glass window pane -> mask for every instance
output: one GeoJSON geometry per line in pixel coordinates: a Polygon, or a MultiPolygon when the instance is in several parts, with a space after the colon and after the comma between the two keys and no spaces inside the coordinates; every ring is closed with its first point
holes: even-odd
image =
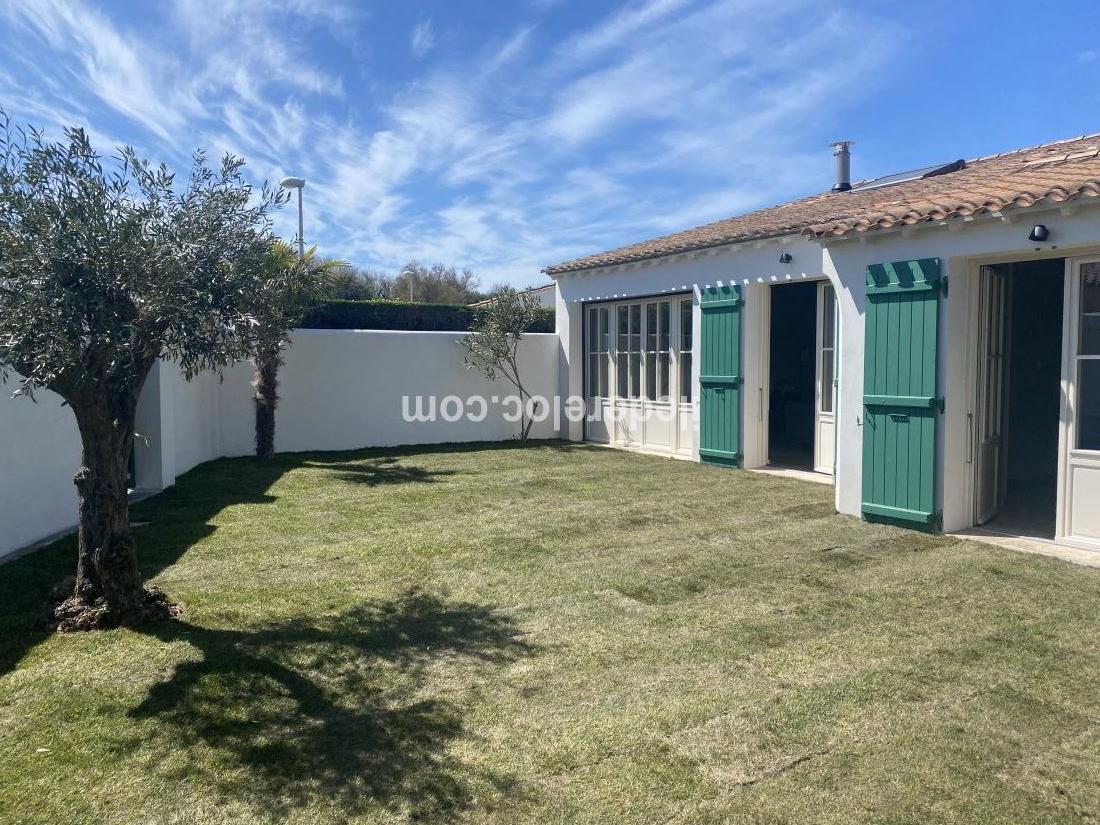
{"type": "Polygon", "coordinates": [[[658,349],[662,351],[669,351],[670,314],[671,310],[671,305],[669,301],[664,301],[659,304],[659,332],[658,349]]]}
{"type": "Polygon", "coordinates": [[[599,396],[599,368],[600,356],[597,354],[591,354],[588,358],[587,374],[589,391],[587,397],[591,398],[599,396]]]}
{"type": "Polygon", "coordinates": [[[822,326],[822,338],[821,342],[824,347],[832,347],[835,337],[835,296],[833,286],[827,285],[823,289],[822,326]]]}
{"type": "Polygon", "coordinates": [[[692,401],[692,355],[690,351],[685,351],[680,354],[679,358],[680,398],[681,402],[688,403],[692,401]]]}
{"type": "Polygon", "coordinates": [[[1082,297],[1083,312],[1100,312],[1100,262],[1083,263],[1081,268],[1083,292],[1082,297]]]}
{"type": "Polygon", "coordinates": [[[823,350],[822,354],[821,377],[822,375],[821,392],[821,411],[825,413],[831,413],[833,409],[834,354],[832,348],[823,350]]]}
{"type": "Polygon", "coordinates": [[[641,304],[633,304],[629,306],[630,314],[630,328],[629,330],[632,335],[640,336],[641,332],[641,304]]]}
{"type": "Polygon", "coordinates": [[[670,394],[669,387],[670,365],[670,354],[667,352],[662,352],[657,356],[658,372],[658,391],[657,396],[660,401],[668,402],[670,394]]]}
{"type": "Polygon", "coordinates": [[[585,345],[589,352],[597,350],[598,339],[597,334],[598,330],[597,319],[598,311],[594,307],[588,311],[588,327],[586,333],[585,345]]]}
{"type": "Polygon", "coordinates": [[[604,352],[609,350],[609,311],[605,308],[599,309],[599,351],[604,352]]]}
{"type": "Polygon", "coordinates": [[[601,355],[599,359],[599,396],[602,398],[608,398],[608,366],[609,360],[607,355],[601,355]]]}
{"type": "Polygon", "coordinates": [[[650,400],[656,400],[657,396],[657,359],[655,355],[647,355],[645,362],[646,384],[646,397],[650,400]]]}
{"type": "Polygon", "coordinates": [[[646,350],[651,352],[656,350],[657,338],[657,305],[653,303],[646,304],[646,350]]]}
{"type": "Polygon", "coordinates": [[[627,350],[629,326],[628,306],[620,306],[618,309],[618,339],[617,348],[622,351],[627,350]]]}
{"type": "Polygon", "coordinates": [[[681,304],[680,333],[680,347],[681,351],[690,351],[692,348],[692,302],[689,300],[683,300],[681,304]]]}
{"type": "Polygon", "coordinates": [[[1100,359],[1081,359],[1078,364],[1079,368],[1078,377],[1077,444],[1078,449],[1100,450],[1100,359]]]}
{"type": "Polygon", "coordinates": [[[1080,337],[1080,354],[1100,355],[1100,263],[1088,263],[1082,265],[1080,337]]]}
{"type": "Polygon", "coordinates": [[[630,353],[629,358],[630,386],[629,398],[639,398],[641,394],[641,356],[637,353],[630,353]]]}
{"type": "Polygon", "coordinates": [[[629,397],[629,375],[627,363],[628,356],[624,353],[617,355],[616,369],[617,397],[624,398],[629,397]]]}

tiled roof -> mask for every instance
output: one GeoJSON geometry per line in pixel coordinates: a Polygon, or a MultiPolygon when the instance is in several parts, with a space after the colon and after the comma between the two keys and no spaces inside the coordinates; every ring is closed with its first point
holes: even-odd
{"type": "Polygon", "coordinates": [[[867,231],[1029,207],[1040,201],[1057,202],[1100,195],[1100,133],[972,160],[959,170],[862,190],[859,182],[851,192],[828,192],[707,224],[699,227],[550,266],[544,271],[550,275],[630,262],[732,243],[796,234],[823,239],[867,231]]]}

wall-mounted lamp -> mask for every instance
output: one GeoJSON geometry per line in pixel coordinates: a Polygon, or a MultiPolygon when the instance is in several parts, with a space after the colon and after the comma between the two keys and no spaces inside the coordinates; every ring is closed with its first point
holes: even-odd
{"type": "Polygon", "coordinates": [[[1033,226],[1028,237],[1029,240],[1033,242],[1044,242],[1048,240],[1050,235],[1049,229],[1046,225],[1038,224],[1033,226]]]}
{"type": "Polygon", "coordinates": [[[779,262],[783,264],[788,264],[792,262],[793,256],[787,252],[783,252],[779,258],[779,262]]]}

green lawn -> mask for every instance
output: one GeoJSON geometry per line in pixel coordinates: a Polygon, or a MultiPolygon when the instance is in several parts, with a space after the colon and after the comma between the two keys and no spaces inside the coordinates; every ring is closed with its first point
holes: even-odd
{"type": "Polygon", "coordinates": [[[23,823],[481,822],[506,823],[969,823],[1098,822],[1100,804],[1100,571],[947,538],[876,526],[833,514],[831,487],[591,447],[482,445],[476,448],[283,456],[268,465],[245,459],[216,461],[188,473],[172,490],[134,507],[143,570],[186,609],[182,620],[133,631],[51,637],[36,628],[50,585],[71,570],[72,538],[0,568],[0,820],[23,823]]]}

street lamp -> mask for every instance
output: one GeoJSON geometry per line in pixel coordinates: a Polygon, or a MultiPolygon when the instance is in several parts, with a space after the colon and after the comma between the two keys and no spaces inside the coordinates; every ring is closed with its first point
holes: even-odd
{"type": "Polygon", "coordinates": [[[304,235],[303,212],[303,191],[305,184],[305,179],[300,177],[286,177],[280,182],[280,186],[287,189],[297,189],[298,193],[298,215],[299,221],[298,242],[300,259],[304,259],[304,235]]]}

